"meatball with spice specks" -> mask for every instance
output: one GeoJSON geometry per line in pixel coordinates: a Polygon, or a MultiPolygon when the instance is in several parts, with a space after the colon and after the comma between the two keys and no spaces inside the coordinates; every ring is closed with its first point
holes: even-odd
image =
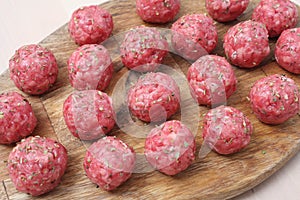
{"type": "Polygon", "coordinates": [[[113,28],[113,21],[112,17],[110,13],[104,9],[100,7],[95,5],[85,6],[80,8],[73,12],[72,16],[68,24],[68,30],[75,43],[79,45],[90,44],[98,44],[102,42],[107,39],[111,35],[113,28]]]}
{"type": "Polygon", "coordinates": [[[296,115],[299,111],[299,91],[297,86],[293,80],[289,78],[284,75],[275,74],[270,76],[263,78],[257,81],[252,87],[250,93],[250,99],[252,110],[259,120],[267,124],[280,124],[286,121],[290,118],[296,115]]]}
{"type": "Polygon", "coordinates": [[[220,22],[227,22],[232,21],[239,17],[246,9],[248,7],[249,1],[249,0],[223,0],[206,0],[206,8],[210,16],[214,19],[220,22]]]}
{"type": "Polygon", "coordinates": [[[172,43],[174,48],[179,54],[186,58],[191,60],[195,60],[199,58],[203,54],[211,53],[215,48],[217,44],[218,39],[217,30],[216,26],[214,25],[214,21],[209,17],[203,14],[190,14],[184,16],[180,18],[173,24],[171,28],[173,36],[172,39],[172,43]],[[200,45],[203,49],[199,48],[200,45]]]}
{"type": "Polygon", "coordinates": [[[215,151],[220,154],[226,155],[230,154],[235,153],[246,147],[250,142],[251,137],[253,130],[252,124],[246,116],[239,110],[229,106],[219,106],[219,107],[212,109],[206,114],[204,118],[203,133],[203,137],[204,141],[209,147],[215,151]]]}
{"type": "Polygon", "coordinates": [[[179,121],[175,120],[171,121],[168,121],[158,127],[151,130],[146,139],[145,144],[145,155],[148,162],[156,169],[165,174],[170,175],[175,175],[188,168],[195,159],[195,155],[196,147],[194,135],[192,133],[186,126],[179,121]]]}
{"type": "Polygon", "coordinates": [[[123,41],[120,47],[121,59],[123,63],[128,69],[141,72],[148,72],[153,71],[162,63],[168,52],[168,44],[166,39],[161,35],[159,31],[153,28],[141,26],[130,30],[126,33],[123,41]]]}
{"type": "Polygon", "coordinates": [[[114,71],[112,61],[109,54],[108,50],[104,46],[95,44],[87,44],[80,47],[74,52],[72,54],[68,61],[68,65],[69,79],[73,87],[78,90],[100,90],[102,91],[106,89],[110,82],[112,78],[113,72],[114,71]]]}
{"type": "Polygon", "coordinates": [[[82,140],[94,140],[104,136],[113,128],[115,124],[114,115],[111,99],[106,93],[100,91],[92,90],[87,90],[83,91],[76,91],[71,94],[65,101],[63,107],[63,113],[65,122],[68,128],[73,135],[78,138],[82,140]]]}
{"type": "Polygon", "coordinates": [[[298,19],[298,10],[296,5],[292,2],[288,0],[261,0],[257,7],[254,10],[252,16],[252,20],[260,22],[265,24],[268,31],[270,37],[276,37],[280,35],[282,31],[287,30],[285,29],[293,28],[297,25],[298,19]]]}
{"type": "Polygon", "coordinates": [[[242,68],[252,68],[259,65],[269,54],[270,50],[267,30],[264,24],[249,20],[247,21],[241,22],[234,26],[230,28],[227,32],[224,37],[224,41],[223,45],[225,53],[227,57],[231,63],[238,66],[242,68]]]}
{"type": "Polygon", "coordinates": [[[219,104],[226,103],[227,99],[236,91],[237,80],[232,67],[225,58],[219,56],[213,55],[207,55],[200,58],[194,63],[191,66],[188,71],[187,77],[189,82],[190,87],[192,96],[196,99],[199,105],[215,105],[219,104]]]}
{"type": "Polygon", "coordinates": [[[135,85],[130,88],[128,92],[127,100],[129,108],[132,114],[142,121],[149,122],[153,122],[164,121],[169,118],[179,110],[180,106],[180,91],[178,86],[174,80],[169,75],[162,73],[158,72],[156,73],[149,73],[140,77],[135,85]]]}
{"type": "Polygon", "coordinates": [[[37,124],[37,119],[30,104],[26,98],[20,94],[16,92],[8,92],[0,94],[0,144],[10,144],[19,141],[32,133],[35,128],[37,124]]]}
{"type": "Polygon", "coordinates": [[[37,136],[35,137],[30,137],[22,140],[12,151],[9,156],[7,165],[10,177],[17,190],[34,196],[38,196],[48,192],[52,190],[59,185],[67,167],[67,162],[68,158],[66,149],[63,145],[53,140],[48,138],[44,138],[37,136]]]}
{"type": "Polygon", "coordinates": [[[283,31],[279,38],[278,38],[275,49],[275,56],[276,60],[281,67],[288,71],[296,74],[300,74],[300,61],[298,56],[300,55],[300,28],[293,28],[295,29],[290,29],[283,31]]]}
{"type": "Polygon", "coordinates": [[[9,61],[10,78],[12,79],[15,84],[17,88],[26,93],[33,95],[39,95],[45,93],[53,85],[57,78],[58,74],[58,68],[55,56],[53,54],[51,51],[39,45],[33,44],[23,46],[17,50],[13,56],[9,61]]]}
{"type": "Polygon", "coordinates": [[[136,0],[136,9],[138,14],[144,21],[152,23],[166,23],[172,21],[179,11],[180,9],[180,0],[136,0]]]}
{"type": "Polygon", "coordinates": [[[83,165],[87,176],[91,181],[99,186],[104,190],[108,191],[113,190],[122,184],[130,178],[134,168],[136,160],[136,156],[134,150],[122,141],[116,137],[108,136],[110,137],[105,137],[92,144],[88,149],[85,156],[83,165]]]}

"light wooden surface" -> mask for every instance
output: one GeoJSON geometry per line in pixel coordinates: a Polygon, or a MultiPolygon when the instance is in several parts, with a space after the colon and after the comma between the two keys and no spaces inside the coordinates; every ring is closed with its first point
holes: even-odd
{"type": "MultiPolygon", "coordinates": [[[[67,77],[66,62],[69,56],[77,47],[69,37],[66,26],[63,26],[41,42],[42,45],[52,50],[57,58],[60,69],[59,78],[50,92],[40,97],[28,97],[39,120],[38,126],[34,134],[55,138],[67,147],[69,155],[69,162],[67,171],[60,185],[53,191],[39,198],[44,199],[118,199],[190,199],[194,198],[205,199],[222,199],[234,197],[252,188],[264,180],[280,168],[293,156],[300,150],[300,136],[297,131],[300,127],[299,116],[293,118],[284,124],[277,126],[270,126],[260,123],[252,113],[249,107],[249,103],[246,98],[253,83],[260,78],[275,73],[284,73],[293,78],[299,86],[300,78],[284,71],[272,61],[273,52],[260,67],[250,70],[234,68],[239,82],[237,91],[229,100],[228,104],[242,110],[252,121],[255,130],[250,145],[242,152],[229,156],[221,156],[212,152],[202,160],[196,160],[189,169],[174,177],[166,176],[157,172],[134,174],[130,180],[113,192],[104,192],[91,183],[85,175],[82,167],[82,163],[86,148],[84,144],[72,136],[64,123],[62,115],[62,105],[67,96],[73,91],[67,77]]],[[[144,24],[134,12],[135,5],[133,0],[124,1],[112,1],[102,5],[113,15],[115,25],[114,34],[120,33],[138,25],[144,24]]],[[[1,198],[7,199],[6,195],[1,194],[6,192],[9,199],[32,199],[30,196],[17,192],[9,179],[4,162],[0,162],[0,179],[2,183],[0,187],[1,198]]],[[[204,1],[188,0],[183,0],[181,12],[178,17],[188,13],[200,13],[205,12],[204,1]]],[[[118,136],[141,153],[143,140],[130,137],[115,128],[112,133],[118,136]]],[[[213,53],[220,55],[224,55],[222,48],[222,38],[227,29],[238,21],[226,25],[217,23],[219,38],[218,46],[213,53]]],[[[9,79],[8,71],[0,76],[0,91],[17,90],[9,79]]],[[[170,54],[164,63],[170,65],[175,62],[185,73],[189,65],[179,57],[170,54]]],[[[112,82],[106,92],[110,94],[119,77],[126,73],[127,69],[122,68],[115,72],[112,82]]],[[[0,159],[5,161],[13,146],[6,146],[0,145],[0,159]]],[[[246,12],[239,20],[245,20],[249,18],[257,1],[252,1],[246,12]]],[[[197,139],[198,152],[201,145],[201,129],[198,130],[197,139]]],[[[201,127],[202,114],[206,112],[207,108],[201,107],[199,115],[201,127]]],[[[271,40],[272,50],[276,40],[271,40]]],[[[114,66],[119,69],[119,62],[114,66]]],[[[171,27],[168,25],[158,27],[171,27]]]]}

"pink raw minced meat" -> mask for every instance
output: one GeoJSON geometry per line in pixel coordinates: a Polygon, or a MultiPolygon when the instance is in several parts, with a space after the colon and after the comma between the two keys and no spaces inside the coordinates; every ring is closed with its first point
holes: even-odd
{"type": "Polygon", "coordinates": [[[292,2],[288,0],[261,0],[257,7],[254,10],[252,16],[252,20],[260,22],[266,25],[266,27],[268,31],[270,37],[276,37],[280,35],[282,31],[286,30],[287,29],[296,27],[298,20],[298,9],[296,5],[292,2]]]}
{"type": "Polygon", "coordinates": [[[179,110],[180,106],[180,92],[179,88],[176,83],[169,75],[159,72],[155,73],[149,73],[145,75],[140,77],[135,85],[129,89],[128,94],[128,105],[131,113],[139,119],[146,122],[152,122],[163,121],[169,118],[179,110]]]}
{"type": "Polygon", "coordinates": [[[186,58],[191,60],[195,60],[199,58],[203,54],[211,53],[215,48],[217,44],[218,39],[217,30],[216,26],[214,25],[214,21],[209,17],[203,14],[190,14],[184,16],[180,18],[173,24],[171,28],[173,36],[172,39],[172,43],[174,48],[179,54],[186,58]]]}
{"type": "Polygon", "coordinates": [[[112,17],[110,13],[104,9],[100,7],[95,5],[85,6],[74,11],[68,25],[68,30],[75,43],[79,45],[88,44],[98,44],[109,38],[113,30],[113,21],[112,17]]]}
{"type": "Polygon", "coordinates": [[[30,104],[27,99],[23,96],[16,92],[6,92],[1,94],[0,95],[0,144],[10,144],[19,141],[32,133],[35,128],[37,124],[37,119],[30,104]]]}
{"type": "Polygon", "coordinates": [[[48,192],[52,190],[59,185],[67,167],[67,162],[68,158],[66,149],[63,145],[53,140],[48,138],[44,138],[38,136],[34,137],[30,137],[22,140],[12,151],[9,156],[8,161],[8,169],[11,180],[15,186],[18,191],[33,195],[34,196],[38,196],[48,192]]]}
{"type": "Polygon", "coordinates": [[[267,28],[266,29],[264,24],[249,20],[247,21],[241,22],[234,26],[230,28],[227,32],[224,37],[224,41],[223,46],[227,57],[231,62],[233,64],[238,66],[242,68],[252,68],[259,65],[265,58],[269,55],[270,51],[267,28]]]}
{"type": "Polygon", "coordinates": [[[112,78],[113,72],[114,71],[112,61],[109,54],[108,50],[104,46],[95,44],[87,44],[80,47],[74,52],[72,54],[68,61],[68,65],[69,79],[72,86],[78,90],[100,90],[102,91],[106,89],[110,82],[112,78]]]}
{"type": "Polygon", "coordinates": [[[206,0],[206,8],[210,16],[214,19],[220,22],[225,22],[232,21],[239,17],[246,9],[248,7],[249,1],[250,0],[225,0],[227,1],[221,0],[206,0]]]}
{"type": "Polygon", "coordinates": [[[144,21],[152,23],[166,23],[172,21],[178,13],[180,9],[180,0],[136,0],[136,9],[138,14],[144,21]]]}
{"type": "Polygon", "coordinates": [[[175,120],[171,121],[168,121],[158,127],[151,130],[146,139],[145,144],[145,155],[148,162],[155,168],[161,172],[170,175],[175,175],[188,168],[194,160],[195,158],[196,145],[194,136],[190,130],[183,124],[180,121],[175,120]]]}
{"type": "Polygon", "coordinates": [[[14,81],[15,85],[22,91],[29,94],[33,95],[37,95],[45,93],[52,86],[56,80],[58,75],[58,68],[55,56],[53,54],[51,51],[39,45],[33,44],[20,47],[9,61],[10,78],[14,81]]]}
{"type": "Polygon", "coordinates": [[[276,74],[263,78],[257,81],[252,87],[250,93],[250,99],[252,110],[259,120],[267,124],[280,124],[286,121],[290,118],[296,115],[299,111],[299,91],[297,86],[293,80],[283,75],[276,74]]]}
{"type": "Polygon", "coordinates": [[[283,31],[277,41],[275,49],[275,56],[276,60],[280,66],[288,71],[296,74],[300,74],[300,60],[298,55],[300,55],[300,28],[293,28],[295,29],[290,29],[283,31]]]}
{"type": "Polygon", "coordinates": [[[191,94],[197,101],[199,105],[214,105],[219,104],[226,103],[227,99],[236,91],[237,84],[237,80],[232,67],[225,58],[219,56],[213,55],[207,55],[200,58],[194,63],[189,68],[187,76],[191,90],[191,94]]]}
{"type": "Polygon", "coordinates": [[[108,191],[113,190],[122,184],[130,178],[135,166],[136,158],[134,150],[122,141],[116,137],[108,136],[110,137],[105,137],[92,144],[87,151],[84,160],[84,169],[88,178],[103,189],[108,191]]]}
{"type": "Polygon", "coordinates": [[[253,128],[251,123],[247,117],[240,111],[232,107],[228,106],[219,106],[219,107],[212,109],[208,112],[204,118],[203,133],[203,138],[205,143],[209,145],[209,147],[215,151],[220,154],[224,154],[225,155],[234,153],[239,151],[247,146],[250,142],[251,136],[253,132],[253,128]]]}
{"type": "Polygon", "coordinates": [[[137,27],[128,31],[125,35],[124,39],[120,47],[121,59],[124,65],[129,69],[141,72],[148,72],[153,71],[162,63],[168,52],[168,44],[166,39],[161,35],[159,31],[154,28],[146,27],[140,26],[142,27],[137,27]]]}
{"type": "Polygon", "coordinates": [[[76,137],[82,140],[94,140],[104,136],[111,131],[115,124],[114,115],[111,99],[106,93],[94,90],[86,90],[84,91],[76,91],[71,94],[65,101],[63,106],[63,110],[64,118],[66,124],[71,133],[76,137]]]}

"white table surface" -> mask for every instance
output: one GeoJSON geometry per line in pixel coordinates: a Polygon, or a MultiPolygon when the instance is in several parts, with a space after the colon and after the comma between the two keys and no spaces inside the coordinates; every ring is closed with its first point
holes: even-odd
{"type": "MultiPolygon", "coordinates": [[[[0,48],[0,73],[1,73],[8,68],[8,61],[16,49],[25,44],[37,43],[50,34],[59,27],[68,21],[73,11],[79,7],[86,5],[99,4],[107,0],[22,0],[0,0],[0,23],[1,27],[0,32],[1,43],[0,48]]],[[[234,198],[236,200],[283,200],[300,200],[300,154],[298,153],[295,157],[288,162],[285,166],[260,185],[238,197],[234,198]]],[[[300,0],[292,0],[299,5],[300,5],[300,0]]]]}

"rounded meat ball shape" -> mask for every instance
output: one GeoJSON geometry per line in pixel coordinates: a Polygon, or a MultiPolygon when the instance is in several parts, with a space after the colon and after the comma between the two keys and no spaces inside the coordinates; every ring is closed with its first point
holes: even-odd
{"type": "Polygon", "coordinates": [[[17,88],[18,88],[22,91],[31,95],[39,95],[45,93],[55,82],[57,78],[58,74],[58,68],[55,56],[51,51],[39,45],[33,44],[25,45],[21,47],[17,50],[13,56],[9,61],[10,78],[12,79],[17,88]]]}
{"type": "Polygon", "coordinates": [[[236,91],[237,84],[237,80],[232,67],[225,58],[219,56],[213,55],[208,55],[200,57],[196,62],[194,62],[188,70],[187,76],[192,96],[197,101],[199,105],[216,105],[226,103],[227,99],[236,91]]]}
{"type": "Polygon", "coordinates": [[[298,59],[298,55],[300,55],[300,28],[293,28],[295,29],[290,29],[283,31],[277,41],[275,48],[275,56],[276,60],[280,66],[291,73],[300,74],[300,60],[298,59]]]}
{"type": "Polygon", "coordinates": [[[61,181],[61,179],[64,174],[67,167],[67,162],[68,158],[66,149],[63,145],[49,138],[36,136],[24,139],[13,149],[9,156],[7,166],[11,180],[15,186],[18,191],[23,192],[29,194],[33,196],[38,196],[46,193],[52,190],[58,186],[61,181]]]}
{"type": "Polygon", "coordinates": [[[237,18],[245,11],[249,4],[249,0],[225,0],[227,1],[221,0],[206,0],[206,8],[210,16],[214,19],[220,22],[227,22],[235,20],[237,18]]]}
{"type": "Polygon", "coordinates": [[[146,122],[153,122],[164,121],[168,119],[177,112],[180,107],[180,91],[178,86],[173,78],[166,74],[159,72],[154,73],[148,73],[142,76],[138,79],[137,83],[130,88],[128,92],[127,99],[128,106],[131,113],[133,115],[139,119],[146,122]]]}
{"type": "Polygon", "coordinates": [[[114,70],[111,58],[108,51],[104,46],[95,44],[87,44],[78,48],[73,52],[68,61],[68,67],[69,79],[71,84],[75,89],[80,90],[99,90],[103,91],[107,88],[112,78],[114,70]]]}
{"type": "Polygon", "coordinates": [[[170,175],[175,175],[188,168],[194,160],[195,158],[196,145],[194,136],[190,130],[183,124],[177,120],[169,121],[164,123],[158,127],[151,130],[146,139],[145,144],[145,155],[148,162],[156,169],[165,174],[170,175]]]}
{"type": "Polygon", "coordinates": [[[289,78],[284,75],[275,74],[258,80],[252,87],[250,93],[250,100],[252,109],[257,118],[261,121],[267,124],[272,124],[274,125],[283,123],[292,117],[296,115],[299,111],[299,91],[298,87],[293,80],[289,78]]]}
{"type": "Polygon", "coordinates": [[[166,23],[172,21],[178,13],[180,9],[180,0],[136,0],[136,9],[137,13],[141,18],[143,20],[146,22],[155,23],[166,23]]]}
{"type": "Polygon", "coordinates": [[[296,5],[292,2],[289,0],[261,0],[257,7],[254,10],[252,16],[252,20],[265,24],[269,34],[269,37],[275,37],[279,36],[282,32],[283,31],[290,28],[294,28],[297,24],[298,20],[298,9],[296,5]]]}
{"type": "Polygon", "coordinates": [[[111,99],[106,93],[100,91],[92,90],[85,90],[83,91],[76,91],[69,95],[65,101],[63,107],[63,113],[65,122],[68,128],[73,135],[78,138],[82,140],[94,140],[104,136],[111,131],[115,124],[115,115],[112,104],[111,99]]]}
{"type": "Polygon", "coordinates": [[[132,148],[122,141],[115,137],[109,136],[100,139],[96,142],[91,145],[88,149],[85,156],[83,166],[88,178],[94,183],[101,187],[104,190],[111,191],[118,187],[130,178],[135,166],[136,158],[135,152],[132,148]]]}
{"type": "Polygon", "coordinates": [[[253,128],[251,123],[249,119],[239,110],[229,106],[219,106],[219,107],[212,109],[205,115],[203,125],[203,136],[204,141],[209,147],[215,151],[220,154],[226,155],[230,154],[235,153],[246,147],[250,142],[251,136],[253,132],[253,128]]]}
{"type": "Polygon", "coordinates": [[[108,11],[100,7],[95,5],[85,6],[78,9],[73,12],[70,20],[68,24],[68,30],[70,35],[76,44],[80,45],[89,44],[98,44],[109,38],[113,30],[113,25],[114,27],[112,16],[108,11]]]}
{"type": "Polygon", "coordinates": [[[121,58],[122,62],[128,69],[140,72],[148,72],[155,71],[159,65],[163,62],[163,60],[167,55],[169,49],[167,40],[161,35],[159,31],[154,28],[148,27],[140,26],[135,28],[128,31],[125,35],[120,47],[121,58]]]}
{"type": "Polygon", "coordinates": [[[37,124],[37,119],[32,108],[32,107],[26,98],[20,94],[16,92],[6,92],[1,94],[0,95],[0,144],[9,144],[20,141],[23,138],[30,135],[34,130],[37,124]]]}
{"type": "Polygon", "coordinates": [[[196,60],[203,55],[210,53],[214,50],[217,44],[218,40],[217,29],[215,25],[213,20],[209,17],[203,14],[189,14],[184,16],[183,16],[173,23],[171,28],[172,32],[172,43],[173,47],[177,52],[181,56],[189,60],[196,60]]]}
{"type": "Polygon", "coordinates": [[[232,64],[238,66],[242,68],[252,68],[259,65],[265,58],[269,55],[270,51],[267,28],[266,29],[264,24],[249,20],[247,21],[241,22],[230,28],[226,33],[224,37],[224,41],[223,45],[226,56],[232,64]]]}

